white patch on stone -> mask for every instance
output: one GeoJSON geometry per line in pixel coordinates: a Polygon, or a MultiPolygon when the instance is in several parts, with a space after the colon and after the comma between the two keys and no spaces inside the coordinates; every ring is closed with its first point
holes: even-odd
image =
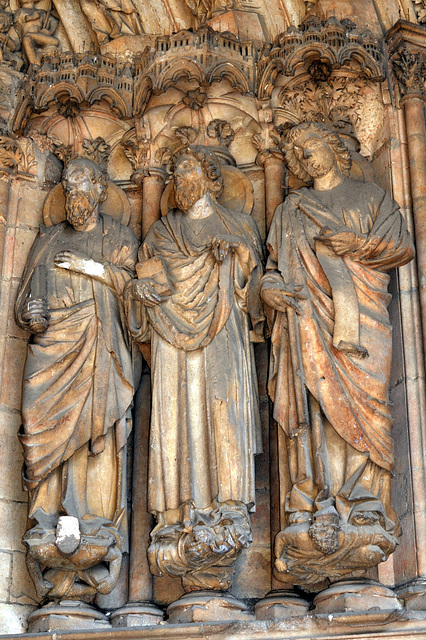
{"type": "Polygon", "coordinates": [[[68,554],[73,553],[79,545],[81,537],[78,518],[71,516],[60,516],[56,528],[56,545],[61,552],[68,554]]]}
{"type": "Polygon", "coordinates": [[[96,277],[102,277],[104,274],[104,267],[102,264],[92,260],[85,260],[84,263],[84,272],[88,275],[96,277]]]}

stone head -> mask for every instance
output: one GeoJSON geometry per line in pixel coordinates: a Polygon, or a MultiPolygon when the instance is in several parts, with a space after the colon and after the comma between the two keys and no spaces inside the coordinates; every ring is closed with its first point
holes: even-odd
{"type": "Polygon", "coordinates": [[[12,19],[10,14],[5,12],[4,11],[0,9],[0,31],[1,33],[5,33],[9,30],[12,25],[12,19]]]}
{"type": "Polygon", "coordinates": [[[181,152],[174,160],[173,175],[175,187],[175,192],[176,202],[179,208],[184,211],[188,209],[204,195],[208,192],[215,198],[220,196],[223,190],[223,180],[219,162],[215,154],[206,147],[199,145],[192,145],[181,152]]]}
{"type": "Polygon", "coordinates": [[[97,216],[99,204],[105,200],[107,196],[107,187],[105,175],[96,163],[87,158],[77,158],[70,161],[63,172],[62,183],[65,192],[67,220],[76,228],[82,227],[90,217],[97,216]]]}
{"type": "Polygon", "coordinates": [[[290,170],[302,180],[308,182],[312,179],[326,175],[335,168],[344,176],[348,176],[350,172],[351,160],[349,151],[339,136],[326,126],[319,123],[311,122],[298,125],[292,128],[287,136],[286,141],[283,145],[283,151],[290,170]]]}

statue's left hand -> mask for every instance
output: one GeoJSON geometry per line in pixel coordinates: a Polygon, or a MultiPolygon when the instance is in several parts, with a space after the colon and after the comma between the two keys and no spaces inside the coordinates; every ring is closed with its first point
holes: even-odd
{"type": "Polygon", "coordinates": [[[218,262],[223,262],[227,256],[232,250],[237,252],[248,248],[246,246],[238,237],[230,235],[224,234],[215,236],[212,241],[212,250],[215,257],[218,262]]]}
{"type": "Polygon", "coordinates": [[[327,229],[318,236],[313,238],[322,242],[329,247],[338,255],[348,254],[358,249],[366,241],[366,236],[363,235],[349,229],[338,229],[337,231],[333,232],[327,229]]]}

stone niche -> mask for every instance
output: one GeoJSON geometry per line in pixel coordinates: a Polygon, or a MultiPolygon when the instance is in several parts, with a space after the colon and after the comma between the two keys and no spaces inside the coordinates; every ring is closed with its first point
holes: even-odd
{"type": "Polygon", "coordinates": [[[141,638],[426,638],[426,404],[424,362],[426,339],[426,144],[425,111],[426,33],[424,0],[304,0],[98,0],[0,0],[0,527],[0,637],[141,638]]]}

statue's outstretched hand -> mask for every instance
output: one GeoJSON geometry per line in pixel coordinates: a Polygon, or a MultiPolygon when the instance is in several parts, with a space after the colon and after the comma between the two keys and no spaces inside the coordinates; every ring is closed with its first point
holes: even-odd
{"type": "Polygon", "coordinates": [[[105,266],[101,263],[89,258],[82,253],[77,253],[65,250],[55,255],[54,264],[57,267],[84,274],[98,279],[103,280],[105,276],[105,266]]]}
{"type": "Polygon", "coordinates": [[[75,253],[71,251],[65,250],[56,254],[54,260],[54,265],[57,267],[81,273],[85,273],[89,262],[94,262],[93,260],[89,260],[83,253],[75,253]]]}
{"type": "Polygon", "coordinates": [[[306,295],[302,294],[301,291],[303,287],[302,285],[293,285],[285,284],[285,289],[273,288],[263,288],[261,292],[261,296],[266,305],[281,312],[286,312],[288,308],[292,309],[299,315],[303,312],[297,302],[299,300],[306,299],[306,295]]]}

